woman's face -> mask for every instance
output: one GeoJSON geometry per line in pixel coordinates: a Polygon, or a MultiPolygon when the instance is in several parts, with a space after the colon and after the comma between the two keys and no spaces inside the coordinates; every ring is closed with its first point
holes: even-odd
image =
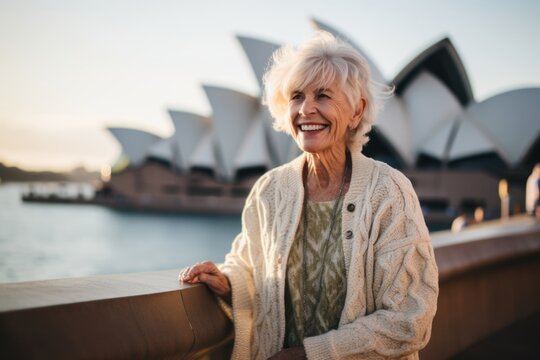
{"type": "Polygon", "coordinates": [[[345,94],[338,85],[334,84],[329,87],[321,88],[311,85],[303,89],[298,89],[292,92],[288,105],[289,113],[289,121],[293,137],[298,145],[304,152],[317,153],[332,149],[339,150],[344,149],[347,143],[347,132],[349,128],[356,128],[360,122],[361,109],[353,110],[345,94]]]}

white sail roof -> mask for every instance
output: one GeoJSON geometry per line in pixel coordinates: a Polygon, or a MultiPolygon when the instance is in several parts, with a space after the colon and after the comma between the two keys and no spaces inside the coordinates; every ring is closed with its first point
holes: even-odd
{"type": "Polygon", "coordinates": [[[495,146],[488,136],[472,122],[468,120],[465,116],[461,121],[457,121],[458,127],[448,155],[448,160],[455,160],[466,157],[496,151],[495,146]]]}
{"type": "Polygon", "coordinates": [[[215,156],[215,146],[213,134],[209,131],[203,135],[193,151],[188,163],[190,168],[194,167],[207,168],[217,170],[218,166],[218,163],[215,156]]]}
{"type": "Polygon", "coordinates": [[[274,166],[278,166],[291,160],[290,153],[291,147],[297,147],[291,136],[283,132],[278,132],[273,129],[273,119],[269,112],[268,108],[265,106],[260,106],[258,113],[256,116],[256,120],[263,122],[265,133],[265,137],[267,142],[269,155],[274,166]]]}
{"type": "Polygon", "coordinates": [[[403,94],[403,98],[410,121],[411,131],[410,131],[414,150],[416,154],[423,151],[430,151],[430,148],[424,148],[424,144],[428,143],[433,131],[448,122],[452,122],[455,118],[461,114],[463,110],[459,102],[445,85],[427,71],[423,71],[412,81],[403,94]]]}
{"type": "Polygon", "coordinates": [[[495,145],[500,155],[509,165],[514,166],[518,164],[526,154],[529,149],[540,135],[540,88],[527,88],[507,92],[497,95],[482,102],[473,104],[467,108],[466,115],[495,145]]]}
{"type": "MultiPolygon", "coordinates": [[[[479,103],[475,102],[466,72],[457,52],[449,39],[442,39],[419,54],[395,77],[396,95],[388,100],[375,125],[384,138],[409,166],[413,166],[419,154],[423,153],[443,161],[450,161],[495,151],[510,166],[519,165],[540,135],[540,88],[514,90],[498,95],[479,103]]],[[[287,162],[300,152],[289,135],[272,130],[272,119],[266,107],[261,107],[259,98],[221,87],[203,86],[213,111],[211,119],[183,111],[168,111],[175,126],[175,133],[170,139],[164,140],[157,136],[140,130],[121,128],[110,128],[111,133],[117,138],[132,165],[140,165],[148,155],[171,161],[182,170],[198,167],[212,168],[220,178],[232,181],[239,168],[257,166],[271,167],[287,162]]],[[[238,36],[261,88],[263,75],[272,53],[278,48],[277,44],[242,36],[238,36]]],[[[364,55],[371,67],[373,80],[386,83],[379,69],[354,42],[340,32],[318,20],[313,20],[315,26],[347,41],[364,55]]]]}
{"type": "Polygon", "coordinates": [[[242,46],[247,56],[255,75],[261,91],[264,88],[263,79],[264,74],[271,59],[273,52],[278,49],[280,45],[245,36],[239,36],[238,34],[237,38],[242,46]]]}
{"type": "Polygon", "coordinates": [[[421,152],[430,156],[438,159],[442,161],[447,160],[448,156],[447,152],[449,148],[452,137],[457,125],[456,121],[447,121],[440,124],[439,126],[432,130],[430,134],[423,143],[421,148],[421,152]]]}
{"type": "Polygon", "coordinates": [[[396,96],[389,99],[382,110],[377,119],[375,126],[394,148],[403,159],[409,166],[413,166],[415,159],[415,155],[413,145],[410,121],[406,109],[403,99],[396,96]]]}
{"type": "MultiPolygon", "coordinates": [[[[259,104],[259,100],[249,95],[225,88],[205,85],[203,86],[213,111],[212,117],[214,128],[214,134],[221,157],[220,162],[221,168],[218,174],[225,179],[229,181],[233,181],[235,174],[235,160],[242,143],[244,142],[250,127],[258,111],[259,104]]],[[[265,160],[261,158],[261,166],[267,164],[265,160]]]]}
{"type": "Polygon", "coordinates": [[[149,147],[147,156],[166,161],[172,163],[174,158],[172,142],[172,138],[167,138],[169,139],[164,139],[156,142],[149,147]]]}
{"type": "Polygon", "coordinates": [[[251,124],[249,125],[244,139],[239,148],[233,164],[235,172],[243,168],[264,166],[268,169],[272,167],[272,162],[269,155],[266,144],[264,125],[261,118],[255,118],[251,124]]]}
{"type": "Polygon", "coordinates": [[[371,70],[372,79],[376,82],[383,84],[387,82],[379,69],[376,65],[371,59],[356,43],[339,31],[327,24],[319,20],[312,18],[311,21],[315,29],[323,30],[330,33],[336,37],[341,39],[345,41],[351,45],[365,58],[368,63],[371,70]]]}
{"type": "Polygon", "coordinates": [[[150,147],[161,140],[162,138],[154,134],[145,131],[129,128],[109,127],[107,128],[120,143],[123,151],[129,160],[130,164],[134,166],[137,166],[142,164],[146,158],[150,147]]]}
{"type": "Polygon", "coordinates": [[[173,110],[168,110],[169,114],[175,128],[175,132],[172,137],[173,145],[175,152],[175,165],[181,170],[186,171],[192,166],[191,161],[194,151],[199,143],[205,136],[205,134],[211,131],[211,123],[209,119],[203,116],[188,112],[173,110]]]}

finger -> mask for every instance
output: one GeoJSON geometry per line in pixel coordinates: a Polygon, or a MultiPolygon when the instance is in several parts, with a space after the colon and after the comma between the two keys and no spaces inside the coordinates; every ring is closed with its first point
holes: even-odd
{"type": "Polygon", "coordinates": [[[202,262],[204,263],[199,263],[191,267],[187,273],[186,278],[190,279],[203,273],[215,274],[219,273],[219,271],[214,263],[210,262],[202,262]]]}
{"type": "Polygon", "coordinates": [[[189,269],[189,267],[184,267],[186,268],[181,269],[179,276],[183,277],[187,272],[189,269]]]}
{"type": "Polygon", "coordinates": [[[189,277],[188,275],[191,268],[192,267],[186,267],[180,272],[179,276],[179,280],[181,281],[185,281],[189,279],[189,277]]]}
{"type": "Polygon", "coordinates": [[[197,269],[197,265],[196,265],[186,269],[182,274],[181,279],[181,281],[189,283],[197,283],[198,281],[198,276],[201,272],[201,270],[197,269]]]}
{"type": "Polygon", "coordinates": [[[181,269],[180,273],[179,271],[178,279],[179,281],[183,281],[184,276],[185,276],[186,271],[185,267],[184,269],[181,269]]]}

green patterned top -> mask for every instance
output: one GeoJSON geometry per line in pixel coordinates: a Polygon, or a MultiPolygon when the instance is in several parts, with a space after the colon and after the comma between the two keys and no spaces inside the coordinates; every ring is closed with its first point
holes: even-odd
{"type": "Polygon", "coordinates": [[[329,239],[325,256],[325,243],[328,236],[335,201],[315,202],[308,201],[307,206],[308,225],[306,254],[307,262],[307,285],[303,288],[303,250],[304,222],[302,218],[296,232],[294,241],[288,257],[287,266],[285,299],[286,325],[285,347],[301,346],[304,338],[321,334],[337,328],[345,301],[346,293],[346,273],[341,233],[341,207],[338,208],[332,233],[329,239]],[[304,303],[306,307],[306,318],[304,324],[304,303]]]}

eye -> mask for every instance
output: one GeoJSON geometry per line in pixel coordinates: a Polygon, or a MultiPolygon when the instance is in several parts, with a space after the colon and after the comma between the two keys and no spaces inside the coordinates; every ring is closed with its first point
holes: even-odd
{"type": "Polygon", "coordinates": [[[327,93],[323,92],[319,93],[317,96],[319,97],[317,98],[329,99],[330,97],[327,93]]]}
{"type": "Polygon", "coordinates": [[[320,88],[316,90],[315,95],[316,93],[316,98],[321,99],[330,99],[330,94],[328,93],[328,89],[324,88],[320,88]]]}
{"type": "Polygon", "coordinates": [[[302,93],[300,92],[294,92],[291,96],[291,100],[297,100],[302,98],[302,93]]]}

